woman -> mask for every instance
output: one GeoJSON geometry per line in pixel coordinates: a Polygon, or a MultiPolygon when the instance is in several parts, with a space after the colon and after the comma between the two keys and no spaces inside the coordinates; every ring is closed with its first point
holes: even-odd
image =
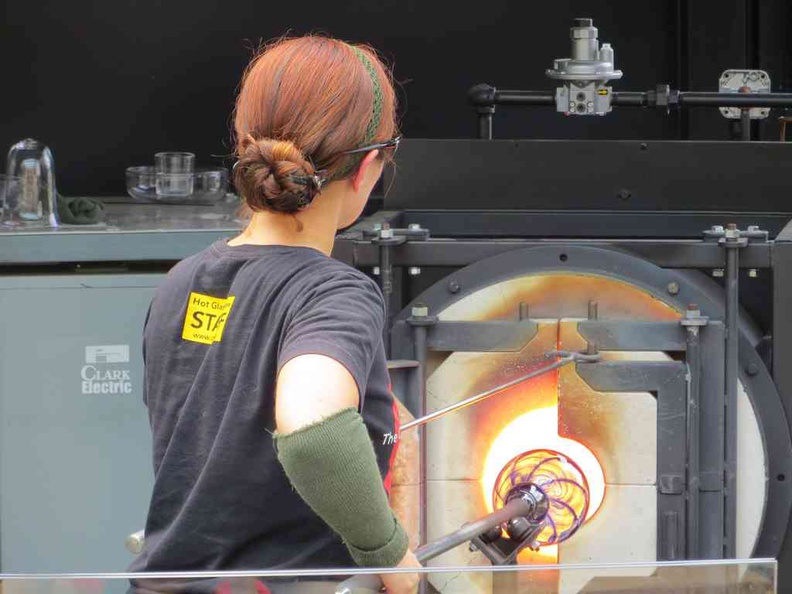
{"type": "MultiPolygon", "coordinates": [[[[398,143],[394,91],[389,74],[372,49],[318,36],[282,40],[270,46],[251,63],[243,80],[235,111],[238,162],[233,170],[236,187],[250,213],[250,223],[236,239],[220,241],[176,265],[155,295],[144,332],[145,396],[153,432],[155,481],[146,527],[145,547],[131,569],[141,571],[373,567],[418,567],[404,531],[387,503],[388,469],[396,444],[385,435],[398,435],[398,421],[390,392],[382,338],[384,303],[376,284],[362,273],[330,257],[336,231],[355,222],[398,143]]],[[[388,592],[414,592],[416,574],[382,575],[388,592]]]]}

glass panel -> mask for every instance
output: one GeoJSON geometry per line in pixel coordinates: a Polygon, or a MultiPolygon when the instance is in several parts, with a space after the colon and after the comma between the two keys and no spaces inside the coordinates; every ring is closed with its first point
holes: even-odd
{"type": "MultiPolygon", "coordinates": [[[[451,568],[423,568],[420,573],[432,587],[428,590],[449,594],[463,593],[480,594],[580,594],[619,592],[664,594],[682,593],[749,592],[755,594],[776,593],[776,560],[755,559],[731,561],[590,565],[515,566],[451,568]]],[[[167,593],[248,594],[368,594],[375,592],[371,583],[372,570],[312,570],[308,571],[252,572],[248,571],[141,574],[0,575],[0,594],[144,594],[167,593]],[[353,575],[358,583],[341,582],[353,575]]],[[[389,573],[404,573],[398,570],[383,570],[389,573]]]]}

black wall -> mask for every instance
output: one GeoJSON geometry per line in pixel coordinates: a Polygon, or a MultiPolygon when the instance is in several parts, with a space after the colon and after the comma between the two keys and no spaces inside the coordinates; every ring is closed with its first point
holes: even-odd
{"type": "MultiPolygon", "coordinates": [[[[193,2],[158,0],[5,0],[0,45],[4,75],[0,96],[3,118],[0,127],[0,151],[27,135],[41,139],[53,149],[62,194],[112,195],[124,193],[124,170],[128,165],[149,163],[158,150],[191,150],[202,164],[218,164],[229,151],[229,118],[239,77],[257,44],[287,32],[320,31],[352,41],[369,41],[395,64],[395,75],[401,84],[404,134],[413,137],[462,137],[475,135],[475,117],[466,103],[465,92],[474,83],[487,82],[501,88],[552,89],[543,72],[555,58],[569,55],[568,28],[574,16],[594,17],[601,39],[615,45],[617,66],[626,74],[614,87],[621,90],[646,90],[663,81],[685,90],[715,90],[718,76],[726,68],[757,66],[769,70],[777,91],[792,91],[791,40],[792,8],[787,0],[672,0],[637,2],[625,0],[563,0],[542,3],[495,0],[480,3],[367,0],[281,2],[200,0],[193,2]]],[[[565,118],[549,109],[500,109],[495,118],[495,137],[552,138],[729,138],[729,128],[716,110],[696,110],[684,115],[663,116],[643,110],[622,110],[600,119],[565,118]]],[[[779,130],[774,116],[756,135],[776,139],[779,130]]]]}

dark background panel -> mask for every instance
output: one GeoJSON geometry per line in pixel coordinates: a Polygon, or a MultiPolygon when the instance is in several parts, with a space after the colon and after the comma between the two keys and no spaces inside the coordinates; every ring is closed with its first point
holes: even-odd
{"type": "MultiPolygon", "coordinates": [[[[218,164],[229,153],[230,115],[238,82],[250,57],[260,43],[290,31],[296,35],[316,30],[352,41],[369,41],[393,63],[403,105],[403,131],[409,137],[458,138],[474,136],[477,122],[464,94],[473,83],[486,82],[502,89],[552,89],[543,72],[555,58],[569,55],[568,27],[574,16],[594,17],[602,40],[614,44],[617,65],[626,75],[613,86],[620,90],[646,90],[663,81],[688,90],[715,90],[718,74],[727,68],[757,65],[769,69],[777,90],[790,90],[790,9],[786,0],[725,0],[718,3],[671,0],[648,2],[592,0],[571,0],[541,3],[492,0],[486,3],[419,2],[415,0],[269,3],[251,0],[236,1],[94,0],[21,2],[3,2],[0,41],[5,77],[0,103],[4,116],[0,131],[0,151],[26,136],[38,137],[54,150],[60,189],[64,194],[124,194],[124,170],[128,165],[149,163],[158,150],[192,150],[202,164],[218,164]]],[[[686,115],[663,116],[651,111],[623,109],[603,118],[566,118],[547,108],[500,108],[494,119],[496,138],[562,138],[621,139],[729,138],[729,128],[715,109],[697,109],[686,115]]],[[[760,134],[778,138],[775,117],[760,134]]]]}

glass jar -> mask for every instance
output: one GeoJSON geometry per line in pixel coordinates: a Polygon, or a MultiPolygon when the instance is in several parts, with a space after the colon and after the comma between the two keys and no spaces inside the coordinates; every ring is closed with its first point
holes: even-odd
{"type": "Polygon", "coordinates": [[[56,203],[57,196],[53,158],[50,150],[41,142],[29,138],[19,141],[10,148],[7,159],[6,174],[19,178],[19,190],[16,201],[8,200],[5,205],[7,222],[29,226],[58,226],[56,203]]]}

